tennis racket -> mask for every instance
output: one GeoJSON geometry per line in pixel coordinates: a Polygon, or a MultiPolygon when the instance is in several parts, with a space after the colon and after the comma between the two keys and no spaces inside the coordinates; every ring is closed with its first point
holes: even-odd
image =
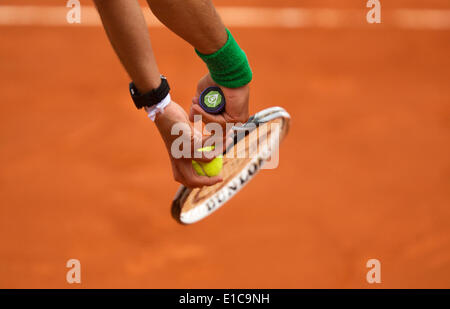
{"type": "Polygon", "coordinates": [[[205,218],[220,208],[245,186],[265,165],[278,155],[279,145],[289,131],[290,116],[282,107],[272,107],[263,110],[250,117],[244,125],[233,127],[234,137],[233,142],[228,145],[223,153],[223,167],[221,173],[223,181],[212,186],[191,189],[181,185],[174,198],[171,209],[173,219],[182,224],[192,224],[205,218]]]}

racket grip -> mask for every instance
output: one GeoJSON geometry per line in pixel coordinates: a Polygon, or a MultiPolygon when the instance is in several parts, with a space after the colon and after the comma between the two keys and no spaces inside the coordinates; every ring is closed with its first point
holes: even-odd
{"type": "Polygon", "coordinates": [[[207,88],[203,90],[199,98],[199,104],[204,111],[211,114],[220,114],[224,110],[226,102],[225,97],[220,87],[213,86],[207,88]]]}

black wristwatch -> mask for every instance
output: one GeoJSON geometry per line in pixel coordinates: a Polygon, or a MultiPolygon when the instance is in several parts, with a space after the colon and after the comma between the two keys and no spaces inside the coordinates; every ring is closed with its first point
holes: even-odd
{"type": "Polygon", "coordinates": [[[139,110],[143,107],[149,107],[157,104],[160,102],[169,94],[170,88],[166,78],[161,74],[161,83],[159,87],[148,92],[143,94],[140,93],[133,82],[129,83],[129,88],[130,94],[135,105],[139,110]]]}

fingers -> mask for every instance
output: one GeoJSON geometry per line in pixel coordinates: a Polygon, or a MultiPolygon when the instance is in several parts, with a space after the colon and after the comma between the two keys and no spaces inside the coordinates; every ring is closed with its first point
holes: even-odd
{"type": "Polygon", "coordinates": [[[194,116],[195,114],[192,109],[194,105],[198,104],[199,97],[197,96],[192,98],[192,102],[189,113],[189,120],[192,122],[194,122],[194,116]]]}
{"type": "Polygon", "coordinates": [[[214,134],[206,135],[202,135],[201,130],[197,130],[194,126],[182,123],[178,135],[173,135],[166,145],[172,158],[177,159],[192,159],[203,162],[208,162],[212,160],[223,152],[223,145],[225,140],[223,131],[219,125],[209,133],[214,132],[214,134]],[[204,149],[208,147],[214,149],[204,149]]]}
{"type": "Polygon", "coordinates": [[[192,153],[191,156],[194,160],[202,162],[209,162],[219,155],[223,154],[223,143],[221,138],[206,136],[199,137],[194,135],[191,140],[191,149],[192,153]],[[203,150],[204,148],[212,145],[214,149],[210,150],[203,150]]]}
{"type": "Polygon", "coordinates": [[[223,181],[223,180],[220,176],[216,176],[210,177],[206,176],[194,175],[194,177],[188,185],[188,187],[192,188],[208,186],[211,186],[223,181]]]}
{"type": "Polygon", "coordinates": [[[206,176],[201,176],[195,173],[195,172],[190,161],[186,161],[182,163],[177,165],[177,171],[175,174],[175,180],[179,182],[185,186],[189,188],[198,188],[206,186],[211,186],[220,182],[224,180],[219,176],[210,177],[206,176]]]}
{"type": "Polygon", "coordinates": [[[216,151],[207,151],[209,152],[204,151],[200,151],[194,150],[193,154],[193,158],[195,161],[204,162],[209,162],[219,155],[220,154],[216,154],[216,151]]]}
{"type": "Polygon", "coordinates": [[[194,116],[197,115],[201,115],[202,117],[202,121],[205,123],[217,123],[224,127],[226,126],[226,121],[223,115],[224,114],[219,114],[215,115],[208,113],[202,109],[198,103],[193,103],[191,106],[189,117],[190,121],[194,121],[194,116]]]}

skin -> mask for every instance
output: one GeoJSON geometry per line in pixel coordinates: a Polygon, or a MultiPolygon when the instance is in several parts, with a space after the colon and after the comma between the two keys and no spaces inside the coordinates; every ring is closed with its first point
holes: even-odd
{"type": "MultiPolygon", "coordinates": [[[[94,0],[105,30],[112,46],[128,74],[140,92],[144,93],[158,87],[161,83],[159,71],[152,48],[149,34],[141,8],[136,0],[94,0]]],[[[181,106],[172,101],[165,109],[163,113],[156,116],[155,123],[166,146],[170,158],[174,179],[188,187],[199,187],[212,185],[221,181],[220,177],[198,176],[193,169],[191,159],[187,158],[176,159],[171,154],[170,150],[172,143],[178,136],[171,135],[172,125],[179,123],[191,129],[191,136],[186,137],[191,142],[192,158],[196,149],[193,146],[196,140],[206,138],[193,130],[194,115],[200,115],[205,123],[215,122],[225,127],[227,122],[232,123],[244,122],[248,119],[249,85],[238,88],[228,88],[220,86],[227,102],[224,113],[217,115],[212,115],[203,111],[198,103],[198,98],[202,90],[210,86],[217,86],[208,73],[200,79],[188,115],[181,106]]],[[[219,49],[226,43],[227,37],[225,27],[210,0],[147,0],[154,15],[168,28],[202,53],[207,54],[213,53],[219,49]]],[[[194,157],[198,161],[210,161],[213,157],[202,154],[200,158],[194,157]]],[[[216,149],[217,155],[221,149],[216,149]]]]}

